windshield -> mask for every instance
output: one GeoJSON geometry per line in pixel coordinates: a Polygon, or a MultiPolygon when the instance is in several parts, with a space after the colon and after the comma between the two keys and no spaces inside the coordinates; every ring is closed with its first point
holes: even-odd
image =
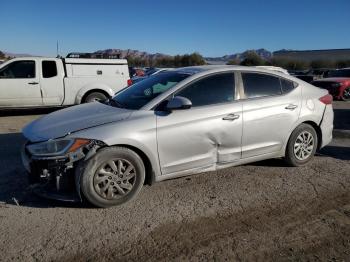
{"type": "Polygon", "coordinates": [[[180,73],[176,72],[163,72],[150,77],[142,81],[138,82],[123,90],[116,94],[111,100],[116,106],[128,109],[138,110],[139,109],[164,92],[166,91],[181,81],[190,76],[189,74],[180,73]]]}
{"type": "Polygon", "coordinates": [[[334,70],[329,72],[328,77],[350,77],[350,69],[343,69],[339,70],[334,70]]]}

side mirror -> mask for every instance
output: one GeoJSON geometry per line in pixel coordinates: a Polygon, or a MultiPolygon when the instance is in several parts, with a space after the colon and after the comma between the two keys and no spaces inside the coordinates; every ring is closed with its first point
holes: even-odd
{"type": "Polygon", "coordinates": [[[180,110],[187,109],[191,108],[192,104],[192,102],[188,99],[184,97],[179,96],[175,96],[177,97],[172,98],[167,104],[166,108],[170,111],[175,110],[180,110]]]}

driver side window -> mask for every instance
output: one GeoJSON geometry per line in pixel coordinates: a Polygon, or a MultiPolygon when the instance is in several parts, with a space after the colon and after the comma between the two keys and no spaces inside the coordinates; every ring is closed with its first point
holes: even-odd
{"type": "Polygon", "coordinates": [[[235,85],[234,72],[224,73],[208,76],[193,83],[176,93],[175,96],[180,96],[188,98],[192,103],[192,107],[201,106],[205,106],[210,105],[230,102],[234,100],[235,89],[235,85]]]}
{"type": "Polygon", "coordinates": [[[29,60],[25,61],[16,61],[11,63],[0,70],[0,78],[10,79],[14,79],[19,78],[17,79],[35,78],[35,61],[29,60]]]}

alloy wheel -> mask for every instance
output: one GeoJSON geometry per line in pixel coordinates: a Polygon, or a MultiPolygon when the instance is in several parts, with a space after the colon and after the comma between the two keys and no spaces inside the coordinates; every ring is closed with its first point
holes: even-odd
{"type": "Polygon", "coordinates": [[[314,147],[314,139],[313,135],[309,132],[308,131],[304,131],[300,133],[296,140],[294,144],[294,154],[297,159],[301,161],[303,161],[309,158],[312,154],[314,147]]]}
{"type": "Polygon", "coordinates": [[[347,101],[350,100],[350,88],[345,88],[347,89],[344,89],[342,97],[344,98],[342,99],[347,101]]]}

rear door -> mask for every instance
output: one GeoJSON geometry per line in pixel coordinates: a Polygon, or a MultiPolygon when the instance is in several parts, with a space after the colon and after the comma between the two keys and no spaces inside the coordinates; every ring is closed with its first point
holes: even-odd
{"type": "Polygon", "coordinates": [[[207,76],[190,84],[183,89],[175,93],[174,95],[188,98],[192,103],[192,108],[185,110],[175,110],[170,113],[161,112],[157,114],[157,135],[159,156],[162,174],[168,174],[213,167],[218,163],[229,163],[240,159],[241,155],[242,113],[242,106],[241,102],[235,100],[235,80],[233,72],[228,72],[207,76]]]}
{"type": "Polygon", "coordinates": [[[42,97],[40,88],[40,84],[38,70],[38,65],[35,59],[28,59],[24,60],[16,60],[12,62],[0,69],[0,107],[17,107],[38,106],[42,106],[42,97]]]}
{"type": "Polygon", "coordinates": [[[41,61],[41,69],[40,82],[43,95],[43,104],[48,106],[61,105],[64,99],[64,85],[63,81],[64,75],[63,63],[59,60],[51,59],[46,59],[41,61]]]}
{"type": "Polygon", "coordinates": [[[289,80],[273,75],[254,72],[243,72],[241,73],[244,90],[243,115],[242,157],[247,158],[277,152],[281,150],[286,140],[289,136],[295,123],[299,117],[301,106],[301,89],[295,86],[297,85],[289,80]]]}

